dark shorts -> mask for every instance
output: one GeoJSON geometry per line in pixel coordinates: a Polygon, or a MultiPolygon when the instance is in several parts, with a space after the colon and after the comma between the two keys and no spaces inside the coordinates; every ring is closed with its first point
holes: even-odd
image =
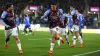
{"type": "Polygon", "coordinates": [[[25,28],[30,28],[30,25],[25,25],[25,28]]]}
{"type": "Polygon", "coordinates": [[[83,26],[84,25],[79,26],[79,30],[80,30],[84,27],[83,26]]]}

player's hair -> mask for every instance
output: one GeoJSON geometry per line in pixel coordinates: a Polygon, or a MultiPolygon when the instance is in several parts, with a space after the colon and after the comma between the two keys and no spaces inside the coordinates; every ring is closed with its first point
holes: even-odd
{"type": "Polygon", "coordinates": [[[57,3],[53,2],[52,1],[51,5],[57,5],[57,3]]]}
{"type": "Polygon", "coordinates": [[[69,6],[75,8],[75,6],[73,5],[69,6]]]}
{"type": "Polygon", "coordinates": [[[5,9],[9,9],[7,8],[11,7],[11,5],[14,5],[12,3],[8,3],[5,5],[5,9]]]}
{"type": "Polygon", "coordinates": [[[79,14],[80,13],[83,13],[83,10],[82,9],[78,9],[79,14]]]}
{"type": "Polygon", "coordinates": [[[23,15],[26,17],[29,15],[27,14],[23,15]]]}

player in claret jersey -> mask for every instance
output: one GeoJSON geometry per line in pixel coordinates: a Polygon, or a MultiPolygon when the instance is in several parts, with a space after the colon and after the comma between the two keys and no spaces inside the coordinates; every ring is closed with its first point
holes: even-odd
{"type": "Polygon", "coordinates": [[[10,35],[12,35],[16,41],[19,51],[20,54],[24,53],[23,52],[21,46],[20,39],[18,37],[18,32],[15,22],[13,9],[13,5],[9,3],[9,4],[6,5],[6,10],[4,11],[3,12],[1,16],[0,21],[5,27],[5,45],[4,46],[7,50],[8,46],[8,42],[10,38],[10,35]]]}
{"type": "Polygon", "coordinates": [[[73,28],[72,26],[73,30],[73,45],[72,43],[71,47],[75,47],[76,45],[76,39],[77,37],[80,43],[80,47],[83,47],[84,43],[81,37],[79,32],[79,28],[80,22],[77,16],[79,16],[77,14],[77,10],[73,7],[71,6],[70,8],[73,21],[73,28]]]}
{"type": "MultiPolygon", "coordinates": [[[[67,36],[66,27],[68,22],[68,17],[67,18],[65,14],[62,15],[64,16],[64,19],[62,24],[62,21],[60,22],[60,25],[59,25],[60,29],[59,30],[59,36],[61,32],[64,39],[65,38],[69,46],[70,44],[68,39],[68,35],[67,36]]],[[[60,40],[58,40],[58,43],[60,45],[60,40]]],[[[64,11],[61,9],[62,12],[64,11]]],[[[60,36],[59,37],[60,37],[60,36]]]]}
{"type": "Polygon", "coordinates": [[[49,28],[51,32],[52,36],[52,39],[50,45],[50,50],[47,52],[50,54],[52,54],[55,43],[55,41],[60,39],[62,42],[63,43],[64,43],[64,39],[62,38],[57,37],[60,35],[58,34],[60,27],[59,26],[61,21],[65,20],[63,18],[63,14],[59,8],[58,10],[56,3],[52,3],[51,5],[51,9],[48,9],[41,18],[41,19],[47,17],[48,18],[49,28]]]}

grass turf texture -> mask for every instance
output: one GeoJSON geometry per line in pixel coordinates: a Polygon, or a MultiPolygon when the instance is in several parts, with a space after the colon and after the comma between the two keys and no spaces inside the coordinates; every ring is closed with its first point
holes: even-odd
{"type": "MultiPolygon", "coordinates": [[[[49,32],[34,32],[34,36],[32,35],[28,35],[26,36],[25,34],[21,34],[21,32],[19,33],[19,37],[21,41],[22,44],[23,54],[20,55],[18,52],[18,49],[15,41],[13,37],[11,37],[11,40],[10,38],[8,49],[4,49],[4,42],[5,44],[4,39],[5,41],[4,36],[4,31],[2,30],[0,30],[0,56],[71,56],[84,53],[90,52],[98,50],[100,50],[100,34],[83,34],[83,39],[85,43],[84,47],[82,48],[81,49],[78,40],[77,42],[77,46],[74,48],[70,48],[66,42],[66,40],[64,44],[61,43],[61,46],[58,46],[57,43],[55,45],[53,54],[49,55],[51,54],[48,54],[48,51],[50,47],[50,40],[47,38],[51,38],[51,36],[49,32]]],[[[89,56],[93,55],[94,56],[98,56],[98,55],[100,56],[100,52],[96,52],[98,53],[95,53],[83,55],[81,56],[89,56]]],[[[73,36],[69,35],[69,40],[72,45],[72,37],[73,36]]]]}

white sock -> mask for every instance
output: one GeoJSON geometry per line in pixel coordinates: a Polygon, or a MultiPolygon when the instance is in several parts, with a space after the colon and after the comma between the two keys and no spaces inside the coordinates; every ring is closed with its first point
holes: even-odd
{"type": "Polygon", "coordinates": [[[49,44],[51,45],[50,50],[52,50],[53,52],[54,44],[54,43],[49,44]]]}
{"type": "Polygon", "coordinates": [[[17,45],[19,50],[22,50],[21,45],[21,43],[18,43],[17,45]]]}
{"type": "Polygon", "coordinates": [[[80,35],[78,38],[78,39],[80,43],[81,45],[83,41],[80,35]]]}
{"type": "Polygon", "coordinates": [[[76,44],[76,36],[73,36],[73,44],[76,44]]]}
{"type": "Polygon", "coordinates": [[[60,46],[60,40],[57,40],[58,45],[60,46]]]}

